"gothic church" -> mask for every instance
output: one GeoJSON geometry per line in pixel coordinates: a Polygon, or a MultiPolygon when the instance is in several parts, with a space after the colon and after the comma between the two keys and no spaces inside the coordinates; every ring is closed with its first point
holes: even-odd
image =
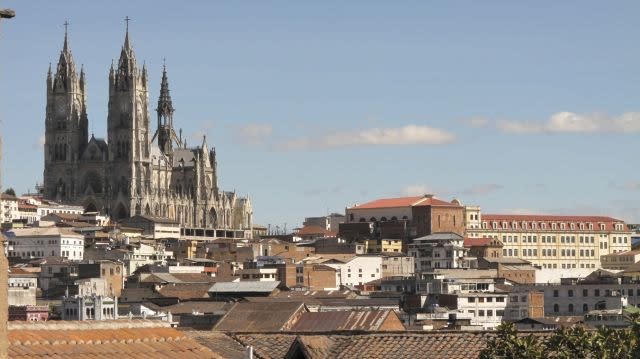
{"type": "Polygon", "coordinates": [[[139,214],[170,218],[178,221],[185,227],[248,229],[252,228],[252,208],[250,199],[237,196],[234,192],[220,191],[217,184],[217,166],[215,149],[209,148],[205,136],[200,146],[188,148],[180,130],[178,135],[174,129],[173,117],[174,113],[165,65],[157,107],[157,127],[154,132],[150,127],[147,68],[144,64],[141,70],[137,65],[127,26],[126,33],[117,68],[112,63],[109,75],[108,130],[107,141],[88,135],[88,118],[86,104],[86,82],[84,68],[78,74],[68,43],[67,30],[55,74],[49,69],[46,82],[47,90],[44,159],[44,197],[64,203],[82,205],[88,211],[102,211],[116,220],[139,214]]]}

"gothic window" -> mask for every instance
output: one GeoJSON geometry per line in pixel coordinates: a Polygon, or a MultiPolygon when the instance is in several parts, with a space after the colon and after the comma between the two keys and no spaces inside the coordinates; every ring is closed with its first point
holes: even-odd
{"type": "Polygon", "coordinates": [[[150,215],[151,213],[150,207],[148,203],[145,207],[145,215],[150,215]]]}
{"type": "Polygon", "coordinates": [[[158,204],[155,205],[155,210],[154,212],[155,216],[159,216],[160,214],[160,208],[158,204]]]}

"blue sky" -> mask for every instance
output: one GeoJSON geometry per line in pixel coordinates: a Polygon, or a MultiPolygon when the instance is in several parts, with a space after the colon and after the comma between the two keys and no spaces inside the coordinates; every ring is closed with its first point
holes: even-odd
{"type": "Polygon", "coordinates": [[[255,223],[293,227],[301,224],[304,216],[320,215],[380,197],[433,193],[444,199],[458,198],[465,204],[481,205],[485,212],[605,214],[640,223],[640,54],[639,1],[565,1],[561,2],[463,1],[438,2],[340,1],[298,2],[288,1],[202,2],[136,1],[85,2],[5,1],[0,6],[16,9],[17,18],[2,23],[0,33],[0,101],[3,141],[3,184],[24,192],[42,178],[46,70],[50,61],[56,64],[63,41],[63,22],[68,19],[70,44],[76,64],[84,64],[88,82],[88,105],[90,128],[100,138],[106,134],[107,79],[110,60],[118,58],[124,37],[124,16],[130,16],[130,33],[140,66],[145,60],[150,72],[150,104],[157,102],[163,60],[166,56],[177,126],[189,137],[189,145],[199,144],[203,133],[217,147],[220,188],[252,195],[255,223]]]}

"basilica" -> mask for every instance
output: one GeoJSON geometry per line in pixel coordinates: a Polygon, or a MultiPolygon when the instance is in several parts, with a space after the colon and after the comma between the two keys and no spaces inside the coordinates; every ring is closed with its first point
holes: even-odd
{"type": "Polygon", "coordinates": [[[88,132],[89,123],[86,105],[86,82],[84,68],[78,73],[70,50],[66,29],[63,46],[55,72],[49,67],[46,83],[47,90],[44,157],[44,197],[64,203],[82,205],[88,211],[100,211],[117,220],[136,215],[147,215],[174,219],[186,227],[231,229],[250,229],[252,225],[252,207],[249,197],[240,197],[234,193],[219,190],[215,149],[208,145],[205,136],[197,147],[188,147],[181,131],[174,130],[174,109],[171,98],[166,65],[163,69],[160,92],[156,109],[157,125],[155,129],[150,128],[150,117],[147,67],[138,67],[127,26],[124,42],[117,65],[112,64],[109,73],[109,94],[107,124],[107,140],[96,138],[88,132]]]}

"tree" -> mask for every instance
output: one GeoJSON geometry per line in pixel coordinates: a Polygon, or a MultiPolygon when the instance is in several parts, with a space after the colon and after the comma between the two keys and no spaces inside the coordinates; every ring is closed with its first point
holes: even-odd
{"type": "Polygon", "coordinates": [[[16,196],[15,190],[12,188],[10,187],[6,189],[3,193],[8,195],[15,196],[16,196]]]}
{"type": "Polygon", "coordinates": [[[485,349],[480,352],[479,359],[492,359],[496,358],[511,359],[535,359],[543,357],[543,347],[535,336],[531,335],[523,335],[519,336],[513,323],[503,323],[496,328],[496,336],[489,340],[485,349]]]}

